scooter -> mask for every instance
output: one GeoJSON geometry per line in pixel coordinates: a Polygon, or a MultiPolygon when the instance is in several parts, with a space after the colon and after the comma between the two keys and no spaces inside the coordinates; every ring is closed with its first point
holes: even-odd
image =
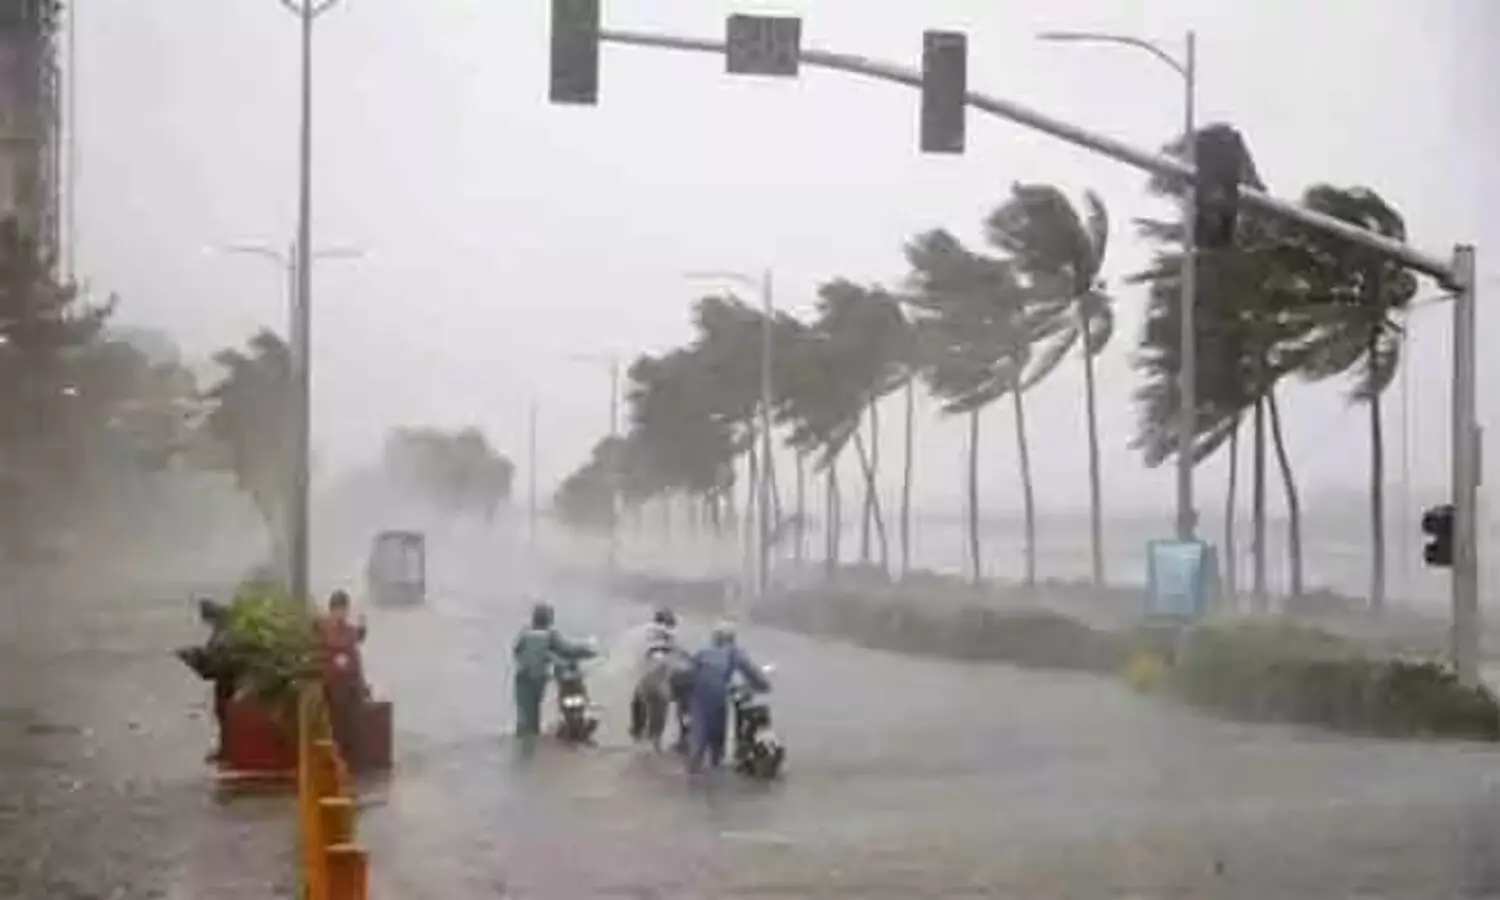
{"type": "Polygon", "coordinates": [[[555,737],[568,744],[592,744],[594,735],[600,724],[596,706],[590,701],[582,668],[576,661],[557,666],[554,672],[560,718],[555,730],[555,737]]]}
{"type": "MultiPolygon", "coordinates": [[[[742,684],[736,684],[731,689],[730,701],[733,717],[734,744],[732,757],[735,771],[759,780],[771,780],[778,777],[785,761],[786,748],[773,728],[769,702],[766,694],[754,691],[742,684]]],[[[774,668],[768,665],[761,668],[768,676],[774,668]]]]}

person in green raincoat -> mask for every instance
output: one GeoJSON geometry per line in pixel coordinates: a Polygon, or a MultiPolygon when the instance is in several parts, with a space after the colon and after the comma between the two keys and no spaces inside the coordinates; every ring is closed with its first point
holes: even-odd
{"type": "Polygon", "coordinates": [[[513,644],[514,688],[516,711],[516,736],[533,737],[541,733],[541,707],[554,662],[588,659],[596,654],[590,645],[568,641],[554,627],[554,611],[549,603],[537,603],[533,609],[529,626],[518,634],[513,644]]]}

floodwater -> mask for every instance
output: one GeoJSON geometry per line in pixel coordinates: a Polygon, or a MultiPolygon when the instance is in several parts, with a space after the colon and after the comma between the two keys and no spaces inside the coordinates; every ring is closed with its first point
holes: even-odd
{"type": "MultiPolygon", "coordinates": [[[[361,785],[361,839],[371,849],[374,898],[801,897],[1169,897],[1500,896],[1497,751],[1477,745],[1382,742],[1208,719],[1131,692],[1110,679],[921,660],[747,628],[741,639],[757,660],[776,663],[773,709],[791,751],[784,781],[764,787],[725,773],[693,782],[673,758],[630,747],[623,734],[627,686],[596,670],[594,691],[606,710],[601,746],[574,751],[549,743],[523,761],[509,739],[508,644],[535,595],[556,603],[563,628],[607,639],[649,613],[597,591],[561,586],[515,542],[478,532],[430,538],[431,604],[413,610],[372,610],[367,667],[378,691],[397,704],[397,770],[361,785]]],[[[200,759],[209,741],[201,688],[169,652],[198,636],[187,589],[139,588],[107,598],[49,597],[10,607],[0,697],[0,898],[236,898],[291,896],[295,819],[286,798],[216,799],[200,759]]]]}

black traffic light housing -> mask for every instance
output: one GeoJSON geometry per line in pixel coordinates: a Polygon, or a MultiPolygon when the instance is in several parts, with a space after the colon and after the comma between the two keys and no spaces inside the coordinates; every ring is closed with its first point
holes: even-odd
{"type": "Polygon", "coordinates": [[[967,88],[967,37],[963,32],[935,31],[924,31],[923,42],[920,129],[920,147],[922,152],[940,154],[963,154],[966,142],[967,88]]]}
{"type": "Polygon", "coordinates": [[[601,14],[601,0],[551,0],[551,38],[549,98],[553,104],[580,105],[596,105],[598,99],[601,14]]]}
{"type": "Polygon", "coordinates": [[[1218,249],[1233,246],[1238,213],[1240,183],[1245,163],[1245,150],[1242,138],[1234,128],[1218,123],[1198,131],[1194,138],[1194,163],[1198,175],[1194,208],[1196,240],[1198,246],[1207,249],[1218,249]]]}
{"type": "Polygon", "coordinates": [[[1454,506],[1450,504],[1444,504],[1427,509],[1421,519],[1422,532],[1430,539],[1424,546],[1423,555],[1424,561],[1428,566],[1439,567],[1449,567],[1453,566],[1454,546],[1454,506]]]}

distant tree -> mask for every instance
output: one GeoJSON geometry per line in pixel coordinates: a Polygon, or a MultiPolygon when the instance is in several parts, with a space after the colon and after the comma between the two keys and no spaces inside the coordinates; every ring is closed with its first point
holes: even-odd
{"type": "Polygon", "coordinates": [[[241,490],[251,499],[269,530],[278,562],[286,558],[283,527],[289,499],[293,438],[291,353],[286,343],[275,333],[263,329],[250,338],[245,348],[225,348],[212,358],[224,373],[204,394],[208,409],[202,430],[214,449],[205,461],[233,474],[241,490]]]}
{"type": "Polygon", "coordinates": [[[439,509],[456,514],[478,514],[491,521],[499,506],[509,501],[516,468],[509,458],[495,450],[480,430],[471,427],[449,432],[438,428],[394,428],[387,436],[384,455],[384,466],[387,476],[401,488],[439,509]]]}

